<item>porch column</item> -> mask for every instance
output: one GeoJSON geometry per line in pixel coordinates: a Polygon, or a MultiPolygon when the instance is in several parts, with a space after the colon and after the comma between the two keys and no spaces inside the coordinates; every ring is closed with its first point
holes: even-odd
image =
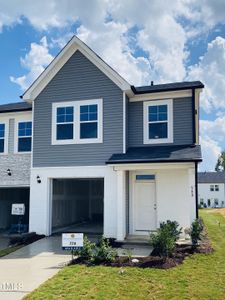
{"type": "Polygon", "coordinates": [[[117,240],[121,241],[124,240],[124,239],[126,235],[126,202],[126,189],[125,182],[126,184],[125,177],[125,171],[123,171],[119,170],[118,172],[117,170],[117,240]]]}

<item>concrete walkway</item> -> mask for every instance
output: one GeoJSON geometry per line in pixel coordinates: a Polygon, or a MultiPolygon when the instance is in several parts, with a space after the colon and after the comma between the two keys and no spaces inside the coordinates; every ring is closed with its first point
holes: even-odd
{"type": "Polygon", "coordinates": [[[61,251],[61,239],[58,237],[48,237],[20,249],[0,259],[0,300],[13,300],[22,299],[27,294],[34,290],[41,284],[54,275],[71,259],[70,252],[61,251]]]}

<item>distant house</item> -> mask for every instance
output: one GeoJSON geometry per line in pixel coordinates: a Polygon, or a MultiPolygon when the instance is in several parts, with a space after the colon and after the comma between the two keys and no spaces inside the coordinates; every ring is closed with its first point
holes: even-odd
{"type": "Polygon", "coordinates": [[[199,204],[203,207],[224,207],[225,205],[225,172],[202,172],[198,173],[198,198],[199,204]]]}

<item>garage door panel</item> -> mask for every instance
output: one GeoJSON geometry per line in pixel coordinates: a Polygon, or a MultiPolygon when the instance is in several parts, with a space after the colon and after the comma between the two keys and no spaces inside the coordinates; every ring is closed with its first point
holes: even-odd
{"type": "Polygon", "coordinates": [[[53,179],[52,216],[52,224],[53,230],[62,227],[62,228],[71,225],[81,222],[86,221],[92,220],[98,216],[98,220],[103,221],[103,213],[104,183],[104,179],[102,178],[100,179],[53,179]]]}

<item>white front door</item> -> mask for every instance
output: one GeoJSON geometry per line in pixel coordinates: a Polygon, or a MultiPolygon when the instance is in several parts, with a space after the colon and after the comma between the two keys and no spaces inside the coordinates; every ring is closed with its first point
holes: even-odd
{"type": "Polygon", "coordinates": [[[133,234],[142,235],[146,235],[151,231],[156,229],[156,205],[155,188],[155,184],[154,175],[139,175],[135,174],[133,182],[134,186],[133,193],[133,234]]]}

